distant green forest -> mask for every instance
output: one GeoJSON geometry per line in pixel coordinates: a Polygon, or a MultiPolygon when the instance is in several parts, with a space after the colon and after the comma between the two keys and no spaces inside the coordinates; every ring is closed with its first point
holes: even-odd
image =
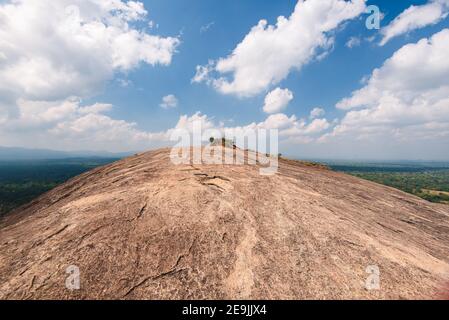
{"type": "Polygon", "coordinates": [[[432,202],[449,204],[449,163],[439,162],[426,162],[372,163],[331,162],[325,163],[334,170],[343,172],[368,180],[395,188],[415,195],[432,202]]]}
{"type": "Polygon", "coordinates": [[[99,158],[78,158],[74,159],[52,160],[33,160],[11,161],[0,161],[0,216],[20,206],[27,203],[58,185],[75,176],[99,166],[118,160],[119,159],[99,158]]]}

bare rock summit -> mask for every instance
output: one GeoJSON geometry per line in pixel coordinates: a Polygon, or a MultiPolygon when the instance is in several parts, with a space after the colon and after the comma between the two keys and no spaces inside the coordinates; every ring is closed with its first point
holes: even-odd
{"type": "Polygon", "coordinates": [[[56,188],[0,220],[0,299],[395,299],[438,298],[449,278],[449,206],[431,203],[400,191],[302,162],[281,159],[278,173],[271,176],[259,175],[259,165],[174,165],[169,159],[170,149],[162,149],[134,156],[83,174],[56,188]],[[66,285],[71,265],[79,270],[79,290],[69,290],[66,285]]]}

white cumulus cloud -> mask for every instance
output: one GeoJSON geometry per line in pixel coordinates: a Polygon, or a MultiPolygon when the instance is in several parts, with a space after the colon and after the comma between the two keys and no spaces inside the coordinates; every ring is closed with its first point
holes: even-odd
{"type": "Polygon", "coordinates": [[[145,19],[147,12],[141,2],[113,0],[38,0],[18,0],[0,4],[0,50],[2,58],[0,65],[0,95],[36,100],[58,100],[73,96],[89,96],[102,88],[106,81],[111,79],[116,72],[128,71],[143,63],[154,65],[169,65],[180,39],[173,37],[162,37],[150,34],[133,27],[134,22],[145,19]]]}
{"type": "Polygon", "coordinates": [[[449,0],[431,0],[427,3],[419,6],[412,5],[404,11],[389,24],[381,30],[383,37],[380,43],[383,46],[393,38],[417,29],[438,23],[443,19],[446,18],[449,13],[449,0]]]}
{"type": "Polygon", "coordinates": [[[119,73],[127,73],[143,64],[168,66],[181,40],[176,37],[161,37],[136,27],[146,21],[148,13],[140,1],[104,0],[13,0],[0,2],[0,144],[32,147],[117,149],[131,147],[137,141],[147,141],[159,137],[138,130],[136,124],[114,119],[105,114],[112,109],[112,104],[98,104],[82,105],[82,98],[91,98],[119,73]]]}
{"type": "Polygon", "coordinates": [[[224,94],[232,94],[245,97],[255,95],[278,83],[287,77],[293,69],[299,70],[306,64],[315,58],[325,56],[325,53],[333,46],[333,40],[329,32],[334,31],[343,22],[354,18],[365,12],[365,0],[299,0],[291,16],[287,18],[283,16],[278,17],[276,25],[269,25],[266,20],[260,20],[237,46],[229,56],[211,62],[205,66],[198,66],[193,82],[205,82],[224,94]]]}
{"type": "Polygon", "coordinates": [[[161,108],[166,109],[176,108],[178,105],[178,100],[175,95],[171,94],[168,95],[163,97],[160,106],[161,108]]]}
{"type": "Polygon", "coordinates": [[[277,113],[285,109],[289,103],[293,98],[293,93],[288,89],[282,89],[278,87],[266,95],[263,109],[265,113],[277,113]]]}
{"type": "Polygon", "coordinates": [[[337,104],[338,109],[349,110],[338,126],[334,130],[333,135],[343,135],[361,138],[370,138],[378,136],[391,140],[415,142],[424,139],[435,141],[443,139],[447,142],[449,137],[449,59],[449,29],[444,29],[431,37],[404,46],[397,51],[379,68],[374,70],[365,86],[359,90],[353,92],[352,96],[344,99],[337,104]]]}
{"type": "Polygon", "coordinates": [[[310,118],[313,119],[324,116],[326,112],[324,112],[326,111],[322,108],[317,107],[313,109],[312,110],[310,113],[310,118]]]}

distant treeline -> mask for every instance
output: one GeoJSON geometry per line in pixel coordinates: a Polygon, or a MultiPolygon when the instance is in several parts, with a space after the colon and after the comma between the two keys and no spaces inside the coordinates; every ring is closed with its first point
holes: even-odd
{"type": "Polygon", "coordinates": [[[77,159],[53,160],[37,160],[33,161],[29,160],[17,161],[0,161],[0,215],[5,214],[18,207],[27,203],[60,184],[75,176],[99,166],[104,165],[119,159],[87,158],[75,158],[77,159]]]}
{"type": "Polygon", "coordinates": [[[432,202],[449,204],[449,168],[445,167],[441,163],[435,166],[415,165],[400,165],[392,166],[387,164],[373,166],[369,165],[365,166],[361,165],[329,165],[333,170],[345,172],[358,177],[395,188],[415,195],[432,202]]]}

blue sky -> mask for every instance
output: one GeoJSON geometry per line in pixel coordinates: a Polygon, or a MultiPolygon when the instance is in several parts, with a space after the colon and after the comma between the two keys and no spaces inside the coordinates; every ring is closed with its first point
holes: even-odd
{"type": "MultiPolygon", "coordinates": [[[[209,59],[215,59],[229,54],[248,32],[262,18],[274,23],[279,15],[291,15],[297,1],[203,1],[144,1],[145,7],[149,8],[149,17],[159,24],[158,34],[167,35],[181,34],[181,44],[169,68],[144,66],[128,74],[126,78],[134,84],[123,89],[117,82],[110,82],[102,95],[95,97],[92,101],[100,99],[120,107],[113,111],[117,117],[132,121],[136,119],[146,119],[138,124],[148,130],[163,130],[176,125],[180,114],[191,114],[197,111],[212,115],[218,119],[225,121],[231,119],[241,125],[254,121],[262,121],[265,117],[262,107],[265,95],[261,94],[252,98],[244,99],[223,95],[201,84],[190,84],[197,65],[205,64],[209,59]],[[169,111],[159,108],[161,97],[174,93],[180,102],[178,108],[169,111]],[[213,23],[206,32],[201,32],[201,28],[213,23]]],[[[396,40],[397,44],[388,48],[379,48],[374,44],[368,44],[352,49],[345,47],[346,40],[352,36],[368,37],[376,34],[377,30],[371,31],[364,28],[364,20],[357,20],[349,23],[343,31],[338,33],[335,49],[323,62],[309,64],[300,72],[293,72],[281,85],[287,87],[295,94],[295,100],[289,107],[289,113],[305,117],[315,106],[321,106],[333,115],[340,116],[334,106],[338,101],[360,85],[360,80],[378,66],[398,48],[405,41],[396,40]]],[[[408,6],[407,1],[381,1],[382,10],[391,12],[391,19],[408,6]]]]}
{"type": "MultiPolygon", "coordinates": [[[[200,111],[223,121],[234,120],[233,124],[242,125],[254,121],[263,121],[266,116],[262,109],[265,95],[261,94],[252,98],[244,99],[223,95],[201,84],[190,84],[197,65],[205,64],[210,59],[214,59],[228,55],[248,32],[262,17],[273,24],[279,15],[289,16],[293,11],[296,1],[259,1],[255,0],[235,1],[167,1],[143,1],[149,12],[149,19],[153,19],[159,26],[157,33],[165,36],[181,34],[181,43],[170,67],[153,67],[145,65],[123,77],[132,81],[132,85],[123,89],[115,80],[108,83],[103,94],[93,98],[92,102],[98,100],[108,102],[118,106],[112,114],[121,119],[138,122],[143,129],[157,131],[167,129],[176,125],[180,115],[200,111]],[[168,94],[175,94],[179,101],[178,108],[167,111],[159,107],[162,97],[168,94]],[[207,32],[200,33],[201,28],[213,22],[207,32]]],[[[378,30],[366,30],[363,17],[351,22],[337,35],[335,47],[331,54],[323,61],[312,63],[299,72],[293,72],[280,84],[294,92],[295,99],[288,108],[288,113],[306,117],[314,107],[322,106],[331,117],[341,117],[342,113],[334,107],[337,102],[359,87],[361,79],[377,67],[403,45],[429,35],[449,24],[448,20],[439,24],[394,40],[385,47],[380,47],[375,43],[366,43],[350,50],[344,45],[351,36],[368,37],[377,35],[378,30]]],[[[387,23],[412,4],[421,4],[427,1],[368,1],[377,4],[386,15],[381,24],[387,23]]]]}
{"type": "MultiPolygon", "coordinates": [[[[88,121],[71,115],[57,122],[35,123],[36,115],[28,116],[23,114],[34,102],[44,103],[35,110],[67,110],[61,107],[68,98],[77,100],[75,109],[100,103],[110,105],[104,113],[107,117],[124,125],[131,124],[138,134],[159,134],[176,126],[183,115],[190,117],[198,111],[207,116],[206,121],[228,127],[245,126],[251,123],[262,123],[271,115],[263,110],[266,95],[276,88],[288,89],[294,98],[276,114],[281,113],[288,118],[295,117],[297,128],[306,130],[311,121],[310,112],[316,107],[324,110],[322,117],[326,122],[326,129],[306,139],[303,132],[299,143],[295,137],[281,144],[282,151],[294,157],[408,159],[449,159],[449,152],[441,148],[449,141],[445,132],[449,130],[448,122],[436,121],[438,114],[426,122],[419,123],[427,130],[430,126],[440,129],[421,133],[420,138],[404,139],[409,129],[416,133],[420,130],[393,118],[379,120],[381,130],[392,130],[399,138],[357,136],[361,129],[345,130],[346,139],[338,132],[336,140],[323,142],[323,136],[328,139],[339,125],[346,125],[345,118],[353,107],[337,108],[338,103],[367,85],[361,81],[372,78],[373,69],[382,67],[389,58],[408,44],[415,44],[421,39],[431,37],[449,27],[447,16],[449,5],[445,0],[425,1],[367,1],[366,6],[373,4],[378,6],[384,16],[379,30],[368,30],[364,23],[369,14],[362,12],[340,20],[337,27],[323,33],[327,39],[333,38],[332,46],[317,49],[328,53],[320,60],[316,52],[300,64],[300,68],[291,67],[287,75],[280,80],[246,96],[233,93],[224,93],[206,81],[191,83],[198,66],[206,66],[210,60],[226,59],[258,23],[262,19],[275,26],[278,15],[288,17],[299,8],[294,0],[265,1],[253,0],[231,1],[191,0],[155,0],[141,2],[147,13],[139,19],[127,20],[128,28],[159,37],[177,39],[178,43],[167,49],[171,62],[151,64],[144,59],[134,59],[132,67],[105,67],[105,74],[88,89],[69,83],[62,89],[57,85],[45,84],[45,89],[65,93],[44,95],[29,93],[30,81],[17,84],[17,90],[6,75],[0,83],[0,92],[4,97],[0,102],[0,108],[4,109],[4,133],[0,141],[1,145],[66,149],[107,149],[111,151],[146,149],[165,144],[152,136],[150,143],[127,144],[127,140],[103,141],[101,137],[115,135],[95,130],[96,117],[89,117],[89,136],[79,136],[77,125],[88,121]],[[417,26],[410,24],[384,45],[379,45],[385,31],[398,16],[413,5],[422,8],[431,5],[437,6],[442,12],[417,26]],[[171,108],[161,108],[161,100],[168,95],[176,96],[177,104],[171,108]],[[350,48],[347,44],[352,37],[357,45],[350,48]],[[29,124],[28,118],[33,118],[33,125],[29,124]],[[62,132],[68,128],[75,132],[62,132]]],[[[79,74],[95,78],[95,71],[86,72],[102,60],[91,59],[83,52],[75,58],[79,74]]],[[[22,73],[12,55],[25,56],[21,51],[10,53],[5,45],[5,59],[0,61],[0,74],[7,69],[9,63],[22,73]]],[[[19,47],[12,35],[17,31],[14,25],[8,25],[0,35],[0,39],[19,47]]],[[[19,1],[23,7],[5,8],[10,1],[0,1],[0,10],[12,10],[20,17],[29,1],[19,1]]],[[[80,7],[82,16],[86,14],[89,3],[97,0],[77,0],[72,2],[80,7]]],[[[383,109],[382,105],[369,102],[361,106],[368,110],[383,109]]],[[[41,35],[48,43],[46,48],[59,48],[60,44],[41,35]]],[[[440,80],[434,87],[446,88],[447,82],[440,80]]],[[[49,55],[36,45],[36,55],[49,55]]],[[[30,24],[29,35],[40,29],[30,24]]],[[[379,99],[386,96],[376,88],[379,99]]],[[[64,39],[65,46],[76,40],[64,39]]],[[[61,70],[73,68],[62,63],[61,70]]],[[[97,14],[110,14],[107,8],[97,14]]],[[[216,68],[212,76],[219,80],[216,68]]],[[[71,1],[62,0],[67,8],[71,1]]],[[[49,72],[61,71],[54,66],[49,72]]],[[[134,48],[131,44],[119,50],[134,48]]],[[[26,68],[37,68],[35,63],[26,68]]],[[[3,51],[0,40],[0,58],[3,51]]],[[[426,90],[419,99],[428,95],[426,90]]],[[[36,9],[36,17],[42,12],[36,9]]],[[[421,121],[413,119],[414,125],[421,121]]],[[[77,109],[77,114],[86,114],[77,109]]],[[[227,79],[232,79],[232,71],[227,79]]]]}

